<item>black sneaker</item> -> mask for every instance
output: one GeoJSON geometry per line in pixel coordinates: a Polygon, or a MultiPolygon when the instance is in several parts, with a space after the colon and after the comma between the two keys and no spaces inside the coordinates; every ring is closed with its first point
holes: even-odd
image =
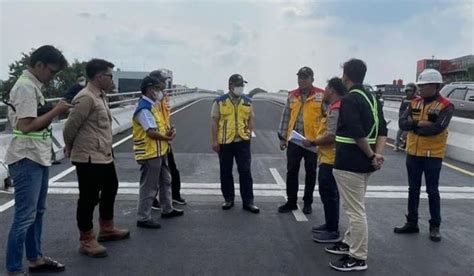
{"type": "Polygon", "coordinates": [[[278,207],[278,212],[281,213],[286,213],[290,212],[294,210],[297,210],[298,208],[296,204],[291,204],[287,202],[287,203],[284,204],[278,207]]]}
{"type": "Polygon", "coordinates": [[[331,254],[340,255],[348,255],[349,253],[349,245],[348,245],[343,242],[337,242],[331,247],[327,247],[326,246],[325,251],[331,254]]]}
{"type": "Polygon", "coordinates": [[[169,213],[162,213],[161,216],[163,218],[171,218],[180,216],[184,215],[184,211],[182,210],[174,209],[169,213]]]}
{"type": "Polygon", "coordinates": [[[326,232],[327,230],[326,224],[322,224],[322,225],[312,227],[312,232],[315,233],[326,232]]]}
{"type": "Polygon", "coordinates": [[[304,203],[304,206],[302,212],[305,214],[311,214],[312,212],[312,207],[311,205],[313,204],[309,203],[304,203]]]}
{"type": "Polygon", "coordinates": [[[334,243],[339,242],[343,239],[342,238],[340,235],[339,231],[333,231],[329,232],[327,231],[325,232],[313,233],[313,238],[312,236],[313,241],[320,243],[334,243]]]}
{"type": "Polygon", "coordinates": [[[340,271],[348,272],[349,271],[362,271],[367,270],[368,266],[365,260],[359,260],[354,258],[350,256],[344,256],[339,260],[334,262],[330,262],[329,265],[334,269],[340,271]]]}
{"type": "Polygon", "coordinates": [[[152,210],[161,210],[160,204],[158,200],[155,198],[152,205],[152,210]]]}
{"type": "Polygon", "coordinates": [[[436,242],[440,242],[441,240],[441,235],[438,226],[430,226],[430,240],[436,242]]]}
{"type": "Polygon", "coordinates": [[[173,199],[173,203],[179,205],[185,205],[188,203],[181,197],[173,199]]]}
{"type": "Polygon", "coordinates": [[[156,229],[160,229],[161,227],[161,226],[156,220],[150,219],[152,220],[142,221],[137,221],[137,227],[143,228],[156,229]]]}
{"type": "Polygon", "coordinates": [[[395,227],[394,229],[394,233],[400,234],[404,234],[419,233],[419,228],[417,223],[411,222],[407,222],[401,227],[395,227]]]}

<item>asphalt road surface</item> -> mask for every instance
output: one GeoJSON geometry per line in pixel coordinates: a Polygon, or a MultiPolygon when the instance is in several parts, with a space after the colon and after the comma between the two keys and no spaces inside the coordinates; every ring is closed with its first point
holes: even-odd
{"type": "MultiPolygon", "coordinates": [[[[328,262],[337,258],[324,252],[324,245],[314,243],[311,239],[311,227],[325,222],[322,206],[316,190],[312,215],[304,215],[300,210],[287,214],[277,214],[277,207],[285,201],[286,156],[279,149],[276,133],[282,109],[280,104],[258,100],[254,101],[256,128],[252,142],[252,168],[256,204],[261,208],[261,213],[257,215],[242,211],[237,190],[236,207],[224,212],[220,206],[222,199],[220,189],[218,159],[210,146],[210,110],[212,101],[206,98],[180,110],[175,110],[172,120],[177,129],[177,137],[172,144],[183,184],[182,193],[189,204],[183,207],[185,216],[169,220],[160,220],[163,229],[155,230],[135,228],[139,170],[133,157],[130,131],[116,136],[115,162],[120,182],[120,187],[115,209],[116,225],[131,229],[131,238],[125,241],[105,243],[110,255],[104,259],[91,259],[78,253],[78,234],[75,217],[78,190],[76,175],[69,161],[64,160],[50,169],[51,184],[43,230],[43,250],[46,255],[54,257],[66,264],[67,270],[60,275],[340,275],[328,266],[328,262]]],[[[407,181],[404,152],[395,153],[387,145],[385,167],[371,177],[367,195],[367,207],[369,226],[369,270],[352,275],[474,275],[474,189],[473,166],[447,160],[453,167],[443,166],[440,180],[443,218],[441,229],[443,240],[439,243],[431,242],[428,237],[429,212],[425,192],[420,203],[420,234],[401,236],[393,234],[393,227],[403,224],[407,200],[407,181]]],[[[14,209],[8,207],[14,195],[0,192],[0,272],[4,274],[5,247],[14,209]]],[[[347,221],[341,207],[341,232],[347,227],[347,221]]],[[[304,173],[300,172],[300,185],[304,184],[304,173]]],[[[237,183],[238,175],[235,170],[234,176],[237,183]]],[[[153,214],[159,219],[159,210],[153,214]]]]}

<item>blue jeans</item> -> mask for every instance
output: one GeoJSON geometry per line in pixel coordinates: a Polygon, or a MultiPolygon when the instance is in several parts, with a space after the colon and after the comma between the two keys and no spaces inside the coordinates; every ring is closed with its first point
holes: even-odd
{"type": "Polygon", "coordinates": [[[23,271],[23,248],[26,248],[26,256],[28,260],[33,261],[42,256],[41,245],[41,239],[43,215],[45,211],[49,176],[49,168],[28,159],[23,159],[8,166],[14,183],[15,191],[15,210],[13,222],[9,233],[7,246],[6,259],[6,268],[8,272],[19,272],[23,271]]]}
{"type": "Polygon", "coordinates": [[[408,175],[409,188],[408,209],[408,213],[407,220],[414,223],[418,223],[418,210],[420,193],[422,182],[422,176],[424,173],[426,184],[426,190],[429,200],[429,208],[431,217],[430,221],[430,225],[439,227],[441,222],[441,214],[439,186],[439,180],[442,163],[442,159],[440,158],[422,157],[407,155],[406,164],[408,175]]]}

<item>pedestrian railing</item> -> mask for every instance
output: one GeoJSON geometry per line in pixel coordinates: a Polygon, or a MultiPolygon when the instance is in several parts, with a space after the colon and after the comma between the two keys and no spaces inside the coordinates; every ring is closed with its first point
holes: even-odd
{"type": "MultiPolygon", "coordinates": [[[[126,105],[135,104],[142,94],[139,90],[134,92],[116,93],[112,93],[106,94],[108,104],[110,108],[122,107],[126,105]]],[[[169,97],[178,97],[189,94],[196,93],[203,93],[216,94],[216,92],[210,90],[195,88],[181,88],[177,89],[166,89],[165,92],[169,97]]],[[[7,115],[7,106],[4,102],[0,102],[0,131],[3,131],[8,122],[7,115]]],[[[65,99],[61,97],[51,98],[46,99],[46,102],[54,104],[59,101],[65,99]]]]}

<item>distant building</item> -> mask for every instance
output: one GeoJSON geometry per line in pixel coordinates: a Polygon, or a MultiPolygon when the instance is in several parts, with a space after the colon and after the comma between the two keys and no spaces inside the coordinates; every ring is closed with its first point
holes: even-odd
{"type": "MultiPolygon", "coordinates": [[[[118,93],[122,93],[140,91],[141,82],[144,77],[148,76],[150,72],[136,71],[122,71],[118,70],[113,72],[113,81],[118,92],[118,93]]],[[[167,82],[166,88],[173,88],[173,71],[166,69],[157,69],[164,73],[169,79],[167,82]]]]}
{"type": "Polygon", "coordinates": [[[425,69],[431,68],[440,71],[443,77],[443,81],[447,83],[463,81],[474,81],[474,55],[467,55],[449,60],[433,59],[425,59],[417,61],[417,68],[416,77],[425,69]]]}
{"type": "Polygon", "coordinates": [[[113,81],[115,85],[116,89],[118,93],[122,93],[140,91],[140,87],[142,79],[147,76],[148,76],[149,72],[129,71],[113,71],[113,81]]]}

